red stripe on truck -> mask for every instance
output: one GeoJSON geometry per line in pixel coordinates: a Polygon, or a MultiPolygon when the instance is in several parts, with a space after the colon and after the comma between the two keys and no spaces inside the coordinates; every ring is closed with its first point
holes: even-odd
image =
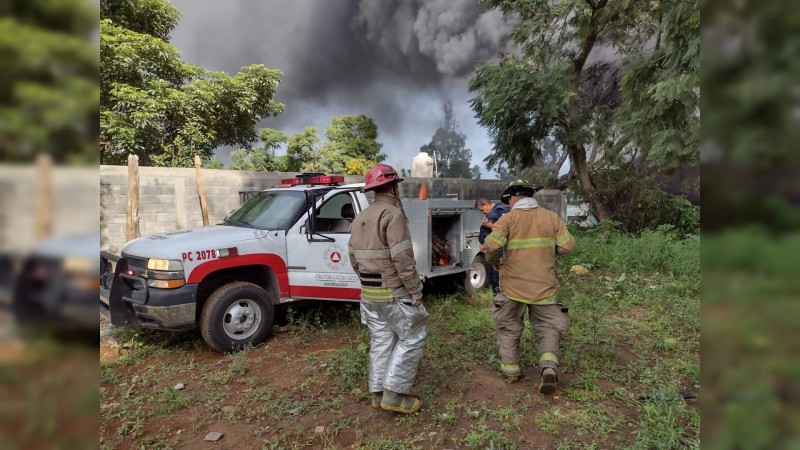
{"type": "Polygon", "coordinates": [[[214,272],[224,269],[243,266],[254,265],[262,265],[271,268],[274,272],[278,281],[281,298],[289,295],[289,289],[287,268],[283,259],[279,256],[275,254],[249,254],[247,255],[233,256],[204,262],[196,267],[189,276],[188,283],[200,283],[205,277],[214,272]]]}
{"type": "Polygon", "coordinates": [[[294,298],[323,298],[330,299],[353,300],[360,300],[361,296],[361,288],[343,288],[327,287],[305,286],[300,286],[292,285],[290,288],[291,296],[294,298]]]}

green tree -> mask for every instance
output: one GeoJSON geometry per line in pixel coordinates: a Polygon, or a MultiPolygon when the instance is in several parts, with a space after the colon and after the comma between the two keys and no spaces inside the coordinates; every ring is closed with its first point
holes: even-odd
{"type": "Polygon", "coordinates": [[[362,114],[360,115],[345,115],[332,118],[331,125],[327,128],[325,133],[327,141],[326,146],[336,152],[354,158],[362,158],[382,163],[386,156],[380,152],[382,144],[377,141],[378,135],[378,127],[372,119],[362,114]]]}
{"type": "Polygon", "coordinates": [[[251,160],[246,149],[241,148],[231,152],[230,156],[231,162],[230,168],[233,170],[241,170],[252,171],[256,170],[254,164],[251,160]]]}
{"type": "Polygon", "coordinates": [[[333,117],[325,133],[326,141],[319,150],[317,161],[319,170],[328,173],[362,175],[372,165],[385,159],[385,155],[380,152],[382,144],[377,141],[378,133],[377,126],[372,119],[363,115],[346,115],[333,117]],[[364,166],[368,166],[366,170],[362,170],[364,166]]]}
{"type": "Polygon", "coordinates": [[[211,159],[214,148],[227,145],[238,145],[247,148],[256,140],[255,124],[261,119],[279,114],[284,106],[272,100],[281,73],[261,65],[247,66],[233,76],[220,72],[213,72],[185,63],[175,48],[168,43],[169,34],[177,23],[180,13],[165,0],[101,0],[100,42],[101,46],[100,72],[101,76],[100,153],[103,164],[123,164],[129,153],[138,154],[141,165],[178,166],[192,167],[194,154],[199,154],[205,160],[211,159]]]}
{"type": "Polygon", "coordinates": [[[2,3],[0,21],[0,161],[31,162],[38,153],[48,153],[56,163],[97,163],[97,126],[99,114],[97,77],[99,70],[99,59],[96,45],[91,38],[97,26],[97,6],[83,0],[10,0],[2,3]]]}
{"type": "Polygon", "coordinates": [[[347,160],[345,164],[345,168],[343,173],[349,175],[366,175],[367,171],[377,162],[359,157],[355,157],[347,160]]]}
{"type": "Polygon", "coordinates": [[[434,156],[439,177],[454,178],[471,178],[480,177],[480,171],[474,172],[471,167],[472,152],[465,145],[465,135],[461,133],[453,114],[452,102],[448,101],[443,105],[444,118],[442,124],[436,131],[430,142],[422,146],[419,150],[434,156]]]}
{"type": "Polygon", "coordinates": [[[287,161],[286,170],[292,172],[301,171],[306,171],[311,172],[316,171],[317,164],[316,160],[320,140],[315,127],[306,127],[304,130],[297,133],[288,138],[287,149],[287,161]]]}
{"type": "Polygon", "coordinates": [[[220,158],[218,156],[214,155],[211,159],[206,162],[205,167],[205,168],[210,169],[224,169],[224,164],[220,158]]]}
{"type": "Polygon", "coordinates": [[[481,179],[481,173],[480,169],[478,165],[474,165],[471,170],[471,178],[476,180],[481,179]]]}
{"type": "Polygon", "coordinates": [[[269,128],[261,128],[258,134],[261,145],[254,147],[250,150],[249,154],[254,166],[254,170],[261,171],[285,171],[286,159],[284,156],[275,156],[275,150],[288,141],[288,137],[281,131],[269,128]]]}
{"type": "Polygon", "coordinates": [[[519,24],[511,31],[511,38],[521,47],[522,55],[505,54],[498,64],[481,63],[469,84],[470,91],[476,93],[472,106],[480,123],[488,128],[496,149],[486,160],[490,168],[504,161],[510,166],[524,170],[534,165],[548,139],[554,139],[569,158],[571,170],[568,178],[576,178],[582,191],[600,219],[613,218],[614,207],[611,201],[597,194],[590,172],[591,155],[595,154],[602,163],[617,167],[623,165],[651,177],[697,162],[699,155],[697,144],[698,102],[697,62],[699,46],[699,10],[697,0],[681,2],[653,2],[645,0],[576,0],[553,2],[546,0],[485,0],[488,5],[519,16],[519,24]],[[589,57],[593,54],[612,53],[612,58],[589,57]]]}

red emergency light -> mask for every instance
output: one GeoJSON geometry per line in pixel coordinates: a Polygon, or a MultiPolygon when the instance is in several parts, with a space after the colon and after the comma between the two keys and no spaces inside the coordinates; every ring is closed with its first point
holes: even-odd
{"type": "Polygon", "coordinates": [[[293,178],[281,179],[281,187],[287,187],[296,186],[301,184],[316,185],[335,185],[344,182],[344,176],[330,176],[319,173],[312,173],[310,174],[300,174],[293,178]]]}
{"type": "Polygon", "coordinates": [[[338,184],[344,182],[344,176],[318,176],[310,179],[309,184],[331,185],[338,184]]]}
{"type": "Polygon", "coordinates": [[[295,186],[300,184],[300,179],[298,178],[288,178],[286,179],[281,179],[281,185],[295,186]]]}

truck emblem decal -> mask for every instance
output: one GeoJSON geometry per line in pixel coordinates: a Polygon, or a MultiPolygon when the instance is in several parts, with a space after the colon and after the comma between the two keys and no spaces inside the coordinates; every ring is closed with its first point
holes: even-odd
{"type": "Polygon", "coordinates": [[[329,268],[334,271],[339,271],[345,268],[349,263],[349,259],[347,251],[340,244],[331,244],[325,251],[323,255],[324,261],[329,268]]]}

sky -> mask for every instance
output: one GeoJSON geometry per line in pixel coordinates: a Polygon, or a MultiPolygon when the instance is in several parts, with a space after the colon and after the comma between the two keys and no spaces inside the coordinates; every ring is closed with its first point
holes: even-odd
{"type": "MultiPolygon", "coordinates": [[[[233,73],[250,64],[263,64],[284,73],[275,98],[285,104],[284,112],[276,117],[263,120],[258,126],[276,128],[290,135],[308,126],[316,126],[321,138],[332,117],[347,114],[365,114],[376,122],[387,163],[407,169],[422,145],[427,144],[443,120],[443,104],[452,100],[456,120],[473,155],[472,164],[480,167],[484,178],[493,178],[495,173],[488,173],[483,160],[493,150],[486,130],[478,125],[470,106],[467,84],[478,60],[493,61],[500,51],[508,48],[507,34],[515,21],[497,11],[487,9],[475,0],[199,0],[172,0],[172,4],[183,12],[170,40],[187,62],[209,69],[233,73]]],[[[218,152],[224,161],[228,162],[227,149],[218,152]]]]}

